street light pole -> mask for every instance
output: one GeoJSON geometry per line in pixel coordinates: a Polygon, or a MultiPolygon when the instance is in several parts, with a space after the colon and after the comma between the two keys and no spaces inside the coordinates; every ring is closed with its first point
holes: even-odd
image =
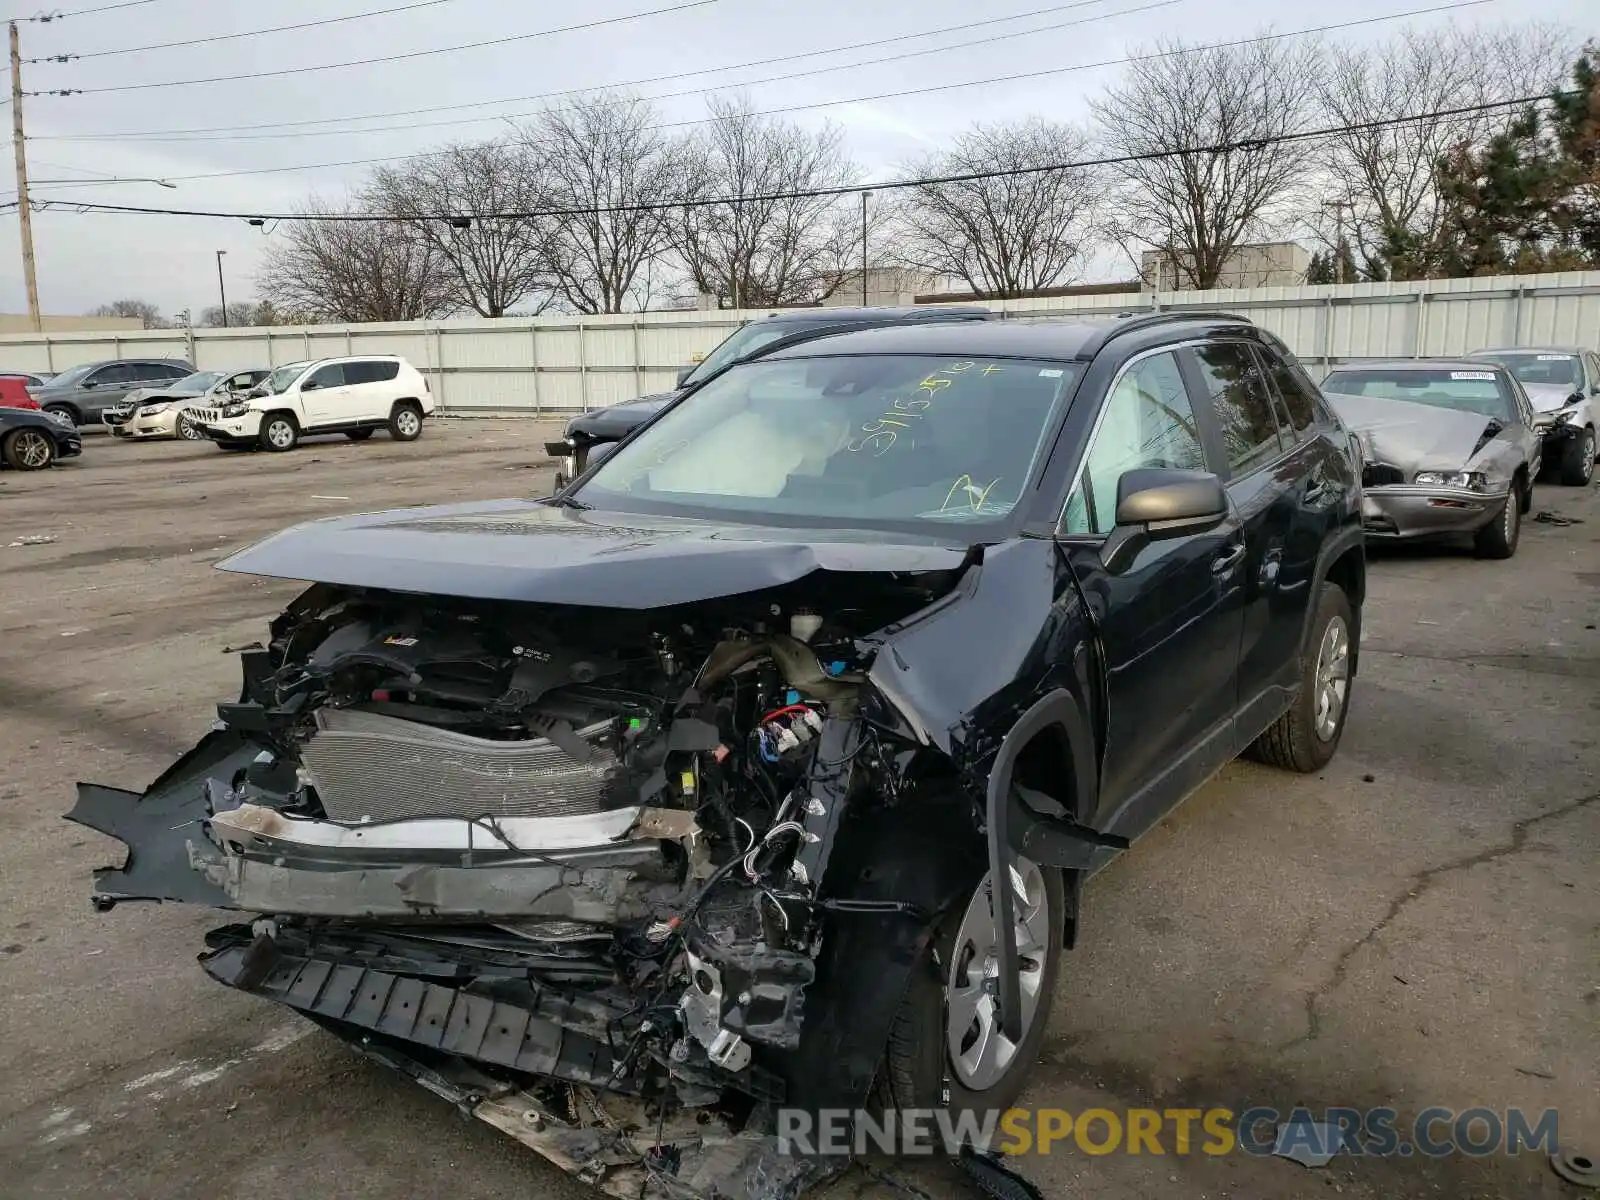
{"type": "Polygon", "coordinates": [[[868,306],[868,201],[872,194],[871,190],[864,190],[861,195],[862,225],[861,224],[862,268],[861,293],[863,307],[868,306]]]}
{"type": "Polygon", "coordinates": [[[221,327],[228,327],[229,322],[225,288],[222,265],[222,259],[226,252],[220,249],[216,251],[217,270],[221,303],[221,327]]]}

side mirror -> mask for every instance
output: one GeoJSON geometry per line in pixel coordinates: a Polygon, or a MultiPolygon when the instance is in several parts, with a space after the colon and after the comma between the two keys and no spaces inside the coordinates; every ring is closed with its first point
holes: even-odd
{"type": "Polygon", "coordinates": [[[1228,516],[1228,498],[1220,480],[1215,474],[1187,470],[1140,468],[1123,473],[1118,482],[1115,526],[1102,547],[1101,556],[1107,571],[1115,575],[1125,569],[1145,546],[1156,541],[1202,532],[1221,523],[1228,516]]]}
{"type": "Polygon", "coordinates": [[[82,390],[92,390],[97,388],[101,385],[96,381],[92,379],[86,379],[79,385],[82,390]]]}
{"type": "Polygon", "coordinates": [[[320,384],[314,379],[309,379],[299,386],[302,392],[320,389],[320,384]]]}
{"type": "Polygon", "coordinates": [[[695,370],[695,366],[691,365],[683,368],[677,373],[676,380],[676,386],[680,388],[683,387],[687,379],[695,370]]]}

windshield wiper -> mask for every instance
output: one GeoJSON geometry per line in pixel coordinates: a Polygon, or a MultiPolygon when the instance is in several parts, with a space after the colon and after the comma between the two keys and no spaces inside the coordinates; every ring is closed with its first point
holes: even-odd
{"type": "Polygon", "coordinates": [[[553,502],[556,506],[569,508],[581,511],[589,511],[593,507],[564,493],[553,498],[553,502]]]}

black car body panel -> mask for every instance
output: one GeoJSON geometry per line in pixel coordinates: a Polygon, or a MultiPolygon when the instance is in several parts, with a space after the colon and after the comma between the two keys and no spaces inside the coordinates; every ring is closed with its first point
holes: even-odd
{"type": "MultiPolygon", "coordinates": [[[[254,915],[211,934],[203,967],[225,984],[286,1004],[614,1195],[791,1200],[833,1165],[780,1153],[769,1119],[774,1106],[814,1110],[863,1106],[914,984],[932,971],[932,942],[988,878],[1014,878],[1021,862],[1059,873],[1068,903],[1052,951],[1074,944],[1081,882],[1298,704],[1319,651],[1318,598],[1337,584],[1358,630],[1364,583],[1360,483],[1345,431],[1277,340],[1235,317],[1186,315],[1082,325],[901,329],[849,334],[777,352],[795,359],[926,353],[1081,364],[1037,373],[1063,380],[1015,506],[992,522],[707,519],[618,508],[595,481],[667,430],[668,416],[556,501],[461,505],[311,522],[232,556],[225,569],[315,581],[242,656],[243,686],[213,732],[142,795],[84,784],[70,818],[122,840],[128,861],[96,875],[97,903],[170,898],[254,915]],[[1151,416],[1123,380],[1156,367],[1196,411],[1181,433],[1200,466],[1150,463],[1120,472],[1114,528],[1092,483],[1113,402],[1151,416]],[[1253,462],[1235,469],[1200,364],[1219,345],[1263,373],[1253,462]],[[655,1147],[622,1146],[573,1118],[599,1095],[629,1108],[614,1127],[658,1128],[655,1147]]],[[[1023,967],[1011,917],[1013,887],[995,888],[997,1019],[1016,1038],[1023,967]]]]}
{"type": "Polygon", "coordinates": [[[219,562],[219,569],[247,574],[430,594],[533,603],[650,609],[751,592],[800,580],[813,572],[916,572],[958,568],[966,559],[966,549],[929,540],[919,544],[887,544],[871,530],[790,530],[585,511],[535,502],[514,500],[407,510],[317,521],[286,530],[219,562]]]}
{"type": "MultiPolygon", "coordinates": [[[[696,376],[718,351],[714,351],[701,364],[688,370],[677,390],[653,394],[577,415],[569,420],[561,440],[546,443],[546,453],[562,462],[557,481],[558,488],[582,474],[589,452],[597,445],[618,442],[703,381],[696,376]]],[[[765,328],[782,328],[787,336],[803,335],[822,336],[881,325],[987,320],[997,317],[991,310],[974,306],[945,305],[904,308],[821,308],[784,311],[738,328],[728,341],[755,325],[765,328]]]]}
{"type": "Polygon", "coordinates": [[[40,410],[15,408],[0,406],[0,446],[16,430],[25,428],[42,431],[50,436],[54,443],[56,457],[60,459],[75,457],[82,453],[82,439],[77,429],[73,426],[57,420],[40,410]]]}

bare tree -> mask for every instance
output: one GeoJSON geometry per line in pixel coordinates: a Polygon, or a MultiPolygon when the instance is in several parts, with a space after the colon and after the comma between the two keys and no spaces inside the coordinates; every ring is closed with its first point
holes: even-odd
{"type": "Polygon", "coordinates": [[[342,207],[314,199],[304,208],[302,218],[286,224],[275,238],[256,283],[270,302],[318,320],[361,322],[411,321],[444,315],[456,309],[456,279],[447,261],[432,245],[411,235],[401,222],[350,218],[374,211],[371,198],[359,195],[342,207]]]}
{"type": "Polygon", "coordinates": [[[167,327],[167,322],[156,305],[145,301],[134,299],[123,299],[96,307],[87,314],[92,317],[131,319],[140,320],[144,329],[158,329],[167,327]]]}
{"type": "Polygon", "coordinates": [[[246,328],[258,326],[263,323],[255,319],[261,306],[253,302],[243,301],[233,301],[227,305],[227,319],[224,323],[221,305],[209,306],[203,309],[200,316],[199,325],[203,327],[221,327],[246,328]]]}
{"type": "Polygon", "coordinates": [[[1114,167],[1121,180],[1114,205],[1119,216],[1106,227],[1125,247],[1153,246],[1180,286],[1214,288],[1237,247],[1267,237],[1288,225],[1290,204],[1304,182],[1309,153],[1306,143],[1280,140],[1306,129],[1313,114],[1320,49],[1310,44],[1264,41],[1225,47],[1190,47],[1168,40],[1131,64],[1123,80],[1092,105],[1108,154],[1128,159],[1114,167]]]}
{"type": "Polygon", "coordinates": [[[547,110],[522,131],[522,151],[538,167],[543,205],[556,213],[544,223],[544,259],[555,289],[566,304],[582,313],[614,313],[645,304],[649,268],[670,250],[673,215],[664,203],[683,197],[692,182],[685,144],[659,129],[657,112],[649,103],[632,97],[612,95],[577,100],[547,110]]]}
{"type": "Polygon", "coordinates": [[[1350,244],[1362,278],[1410,278],[1428,274],[1444,249],[1438,244],[1448,217],[1435,166],[1461,144],[1478,142],[1514,117],[1516,111],[1462,112],[1472,106],[1541,95],[1558,85],[1574,39],[1555,26],[1527,25],[1498,29],[1408,29],[1384,44],[1332,46],[1319,90],[1326,124],[1346,127],[1321,145],[1318,161],[1332,188],[1308,224],[1328,247],[1350,244]]]}
{"type": "Polygon", "coordinates": [[[691,279],[701,293],[726,298],[733,307],[761,307],[812,303],[834,292],[859,259],[851,257],[859,242],[859,222],[848,198],[805,194],[850,187],[860,178],[860,169],[844,153],[841,130],[831,125],[815,132],[757,114],[746,99],[713,98],[709,103],[711,122],[691,143],[691,156],[701,172],[694,181],[703,197],[736,197],[728,203],[704,203],[682,208],[675,229],[676,246],[691,279]]]}
{"type": "Polygon", "coordinates": [[[548,305],[551,282],[543,228],[537,220],[496,215],[532,212],[545,200],[537,173],[520,142],[498,140],[474,144],[457,144],[398,167],[382,167],[375,171],[370,193],[382,212],[409,219],[406,228],[449,266],[454,275],[461,302],[483,317],[498,317],[531,295],[539,297],[538,310],[548,305]]]}
{"type": "Polygon", "coordinates": [[[900,205],[901,258],[907,266],[939,277],[954,276],[980,297],[1015,297],[1076,279],[1086,259],[1094,217],[1105,188],[1104,172],[1086,167],[1044,171],[1031,170],[1086,157],[1088,137],[1075,127],[1034,118],[1010,125],[977,125],[957,138],[953,150],[929,157],[907,169],[913,179],[992,173],[989,177],[908,188],[900,205]]]}

